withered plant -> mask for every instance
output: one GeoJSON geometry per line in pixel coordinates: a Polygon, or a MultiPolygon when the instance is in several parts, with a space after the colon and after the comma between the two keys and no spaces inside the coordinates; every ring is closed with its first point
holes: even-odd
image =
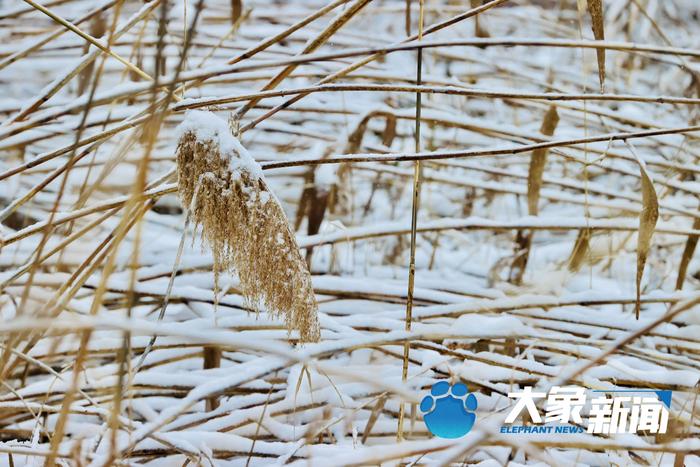
{"type": "Polygon", "coordinates": [[[260,167],[232,134],[224,121],[209,112],[190,111],[180,128],[181,133],[177,149],[178,191],[184,205],[189,206],[196,226],[201,226],[203,238],[213,252],[215,272],[234,270],[240,278],[241,291],[247,303],[256,311],[264,308],[274,315],[283,316],[289,331],[297,330],[303,342],[318,342],[320,335],[317,308],[308,268],[302,257],[281,205],[267,186],[260,167]]]}

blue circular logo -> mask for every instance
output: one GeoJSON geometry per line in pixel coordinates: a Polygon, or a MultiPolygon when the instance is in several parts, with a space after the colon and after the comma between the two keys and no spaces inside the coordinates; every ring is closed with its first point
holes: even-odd
{"type": "Polygon", "coordinates": [[[462,437],[469,432],[475,423],[477,403],[476,397],[470,393],[464,384],[458,383],[452,386],[446,381],[439,381],[432,386],[430,394],[425,396],[420,404],[420,409],[423,414],[424,421],[431,433],[437,437],[451,439],[462,437]]]}

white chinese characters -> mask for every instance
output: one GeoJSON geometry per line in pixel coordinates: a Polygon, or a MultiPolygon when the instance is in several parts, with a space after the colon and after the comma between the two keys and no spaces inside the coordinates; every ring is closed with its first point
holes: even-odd
{"type": "Polygon", "coordinates": [[[567,423],[571,422],[578,423],[583,423],[580,413],[586,402],[586,394],[584,388],[576,387],[560,387],[556,386],[551,389],[548,396],[546,407],[546,413],[545,422],[552,422],[567,423]]]}
{"type": "MultiPolygon", "coordinates": [[[[588,414],[587,433],[606,434],[647,432],[651,433],[666,433],[669,415],[668,409],[666,404],[670,404],[671,391],[638,391],[637,393],[655,392],[655,396],[628,395],[617,395],[613,390],[611,396],[603,395],[591,399],[588,414]],[[662,402],[656,395],[663,398],[666,403],[662,402]]],[[[581,413],[587,402],[586,388],[572,386],[566,387],[555,386],[547,393],[533,391],[532,387],[525,387],[522,391],[509,393],[508,397],[517,400],[505,420],[506,424],[512,424],[520,414],[526,411],[533,424],[552,423],[566,424],[571,423],[583,425],[584,421],[581,413]],[[545,398],[544,407],[545,413],[544,420],[539,411],[536,400],[545,398]]]]}
{"type": "Polygon", "coordinates": [[[542,421],[541,417],[535,403],[534,399],[538,398],[542,398],[547,395],[544,393],[536,393],[532,392],[532,387],[525,387],[523,391],[518,393],[509,393],[508,397],[513,398],[517,398],[517,402],[505,420],[506,423],[512,423],[515,419],[522,411],[523,409],[527,409],[530,419],[535,423],[541,423],[542,421]]]}
{"type": "Polygon", "coordinates": [[[651,433],[666,433],[668,421],[668,410],[656,397],[642,397],[616,396],[614,397],[601,397],[592,399],[588,429],[588,433],[635,433],[639,431],[647,431],[651,433]]]}

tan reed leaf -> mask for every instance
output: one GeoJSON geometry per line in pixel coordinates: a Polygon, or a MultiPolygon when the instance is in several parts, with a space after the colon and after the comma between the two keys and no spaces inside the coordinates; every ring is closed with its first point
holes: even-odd
{"type": "MultiPolygon", "coordinates": [[[[687,269],[694,254],[698,241],[698,235],[689,235],[686,242],[679,267],[675,288],[677,290],[681,290],[687,273],[687,269]]],[[[693,225],[693,230],[700,230],[700,218],[695,218],[693,225]]]]}
{"type": "MultiPolygon", "coordinates": [[[[490,37],[490,35],[481,22],[477,14],[474,18],[474,26],[475,28],[474,33],[475,37],[481,37],[485,38],[490,37]]],[[[483,4],[482,0],[470,0],[470,8],[474,9],[482,6],[483,4]]]]}
{"type": "MultiPolygon", "coordinates": [[[[103,14],[98,14],[91,19],[90,26],[90,34],[92,37],[99,38],[105,34],[107,27],[105,18],[103,14]]],[[[81,71],[78,78],[78,86],[77,95],[82,95],[86,90],[93,72],[94,70],[95,62],[93,61],[88,64],[88,66],[81,71]]],[[[83,54],[87,54],[89,50],[89,43],[86,43],[83,47],[83,54]]]]}
{"type": "Polygon", "coordinates": [[[591,229],[581,229],[579,232],[573,248],[569,258],[568,266],[568,270],[573,273],[577,272],[581,267],[588,252],[590,247],[591,229]]]}
{"type": "MultiPolygon", "coordinates": [[[[602,0],[588,0],[588,10],[591,17],[593,35],[596,40],[605,40],[604,29],[604,17],[602,4],[602,0]]],[[[604,92],[605,70],[605,49],[599,48],[596,50],[598,66],[599,77],[601,92],[604,92]]]]}
{"type": "MultiPolygon", "coordinates": [[[[537,215],[543,176],[548,152],[548,148],[538,148],[533,151],[531,158],[528,175],[527,195],[528,207],[528,214],[535,216],[537,215]]],[[[533,233],[528,231],[519,230],[516,237],[516,256],[511,266],[510,281],[515,284],[520,284],[527,266],[532,240],[533,233]]],[[[547,110],[540,128],[541,135],[552,136],[559,122],[559,116],[555,106],[551,105],[547,110]]]]}
{"type": "Polygon", "coordinates": [[[647,172],[645,163],[633,152],[638,162],[640,169],[642,196],[642,208],[639,218],[639,227],[637,247],[636,297],[635,315],[639,319],[641,290],[641,281],[652,238],[659,214],[659,206],[656,192],[650,177],[647,172]]]}
{"type": "Polygon", "coordinates": [[[382,135],[382,144],[389,148],[396,137],[396,132],[397,120],[395,115],[391,113],[386,113],[386,122],[384,131],[382,135]]]}
{"type": "Polygon", "coordinates": [[[231,0],[231,22],[235,25],[238,20],[241,16],[243,9],[243,4],[242,0],[231,0]]]}
{"type": "MultiPolygon", "coordinates": [[[[537,215],[543,176],[548,150],[547,148],[539,148],[533,151],[528,174],[528,211],[529,215],[537,215]]],[[[552,136],[559,122],[559,117],[555,106],[551,105],[546,113],[541,126],[540,131],[544,136],[552,136]]]]}
{"type": "Polygon", "coordinates": [[[187,114],[179,129],[180,134],[177,152],[178,186],[180,196],[185,206],[191,206],[193,218],[197,225],[201,225],[203,238],[213,251],[215,272],[235,269],[240,279],[242,293],[248,305],[255,310],[266,309],[274,315],[284,317],[288,331],[297,330],[303,342],[318,341],[320,336],[316,302],[308,269],[302,257],[281,205],[266,184],[259,166],[231,133],[226,122],[209,112],[193,111],[187,114]]]}

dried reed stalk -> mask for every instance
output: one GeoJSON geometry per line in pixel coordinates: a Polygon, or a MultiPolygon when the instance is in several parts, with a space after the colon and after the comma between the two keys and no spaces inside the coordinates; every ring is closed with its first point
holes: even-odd
{"type": "MultiPolygon", "coordinates": [[[[222,352],[220,347],[216,346],[203,346],[203,368],[206,369],[220,368],[221,364],[221,358],[222,352]]],[[[215,410],[219,405],[219,400],[215,395],[206,399],[206,410],[209,411],[215,410]]]]}
{"type": "MultiPolygon", "coordinates": [[[[405,331],[411,331],[412,317],[415,286],[417,223],[420,201],[422,170],[420,162],[418,159],[414,164],[411,221],[410,249],[405,322],[405,331]]],[[[414,142],[415,146],[415,152],[419,153],[421,149],[421,121],[422,99],[421,93],[416,93],[414,142]]],[[[410,352],[410,343],[408,339],[404,344],[402,375],[402,381],[407,382],[410,352]]],[[[405,404],[401,402],[400,407],[397,432],[397,441],[402,441],[404,424],[405,404]]],[[[418,41],[422,40],[423,36],[424,8],[424,0],[419,0],[418,41]]],[[[420,86],[422,82],[422,48],[417,51],[416,72],[416,85],[420,86]]]]}
{"type": "Polygon", "coordinates": [[[251,308],[258,310],[263,306],[276,316],[283,316],[289,331],[297,329],[303,342],[319,341],[320,333],[316,303],[309,273],[282,208],[265,183],[261,169],[243,147],[231,134],[226,123],[210,112],[197,111],[188,113],[180,129],[177,161],[179,194],[185,206],[192,206],[192,213],[195,223],[202,226],[203,238],[213,251],[215,272],[226,270],[236,270],[240,279],[242,293],[251,308]]]}

